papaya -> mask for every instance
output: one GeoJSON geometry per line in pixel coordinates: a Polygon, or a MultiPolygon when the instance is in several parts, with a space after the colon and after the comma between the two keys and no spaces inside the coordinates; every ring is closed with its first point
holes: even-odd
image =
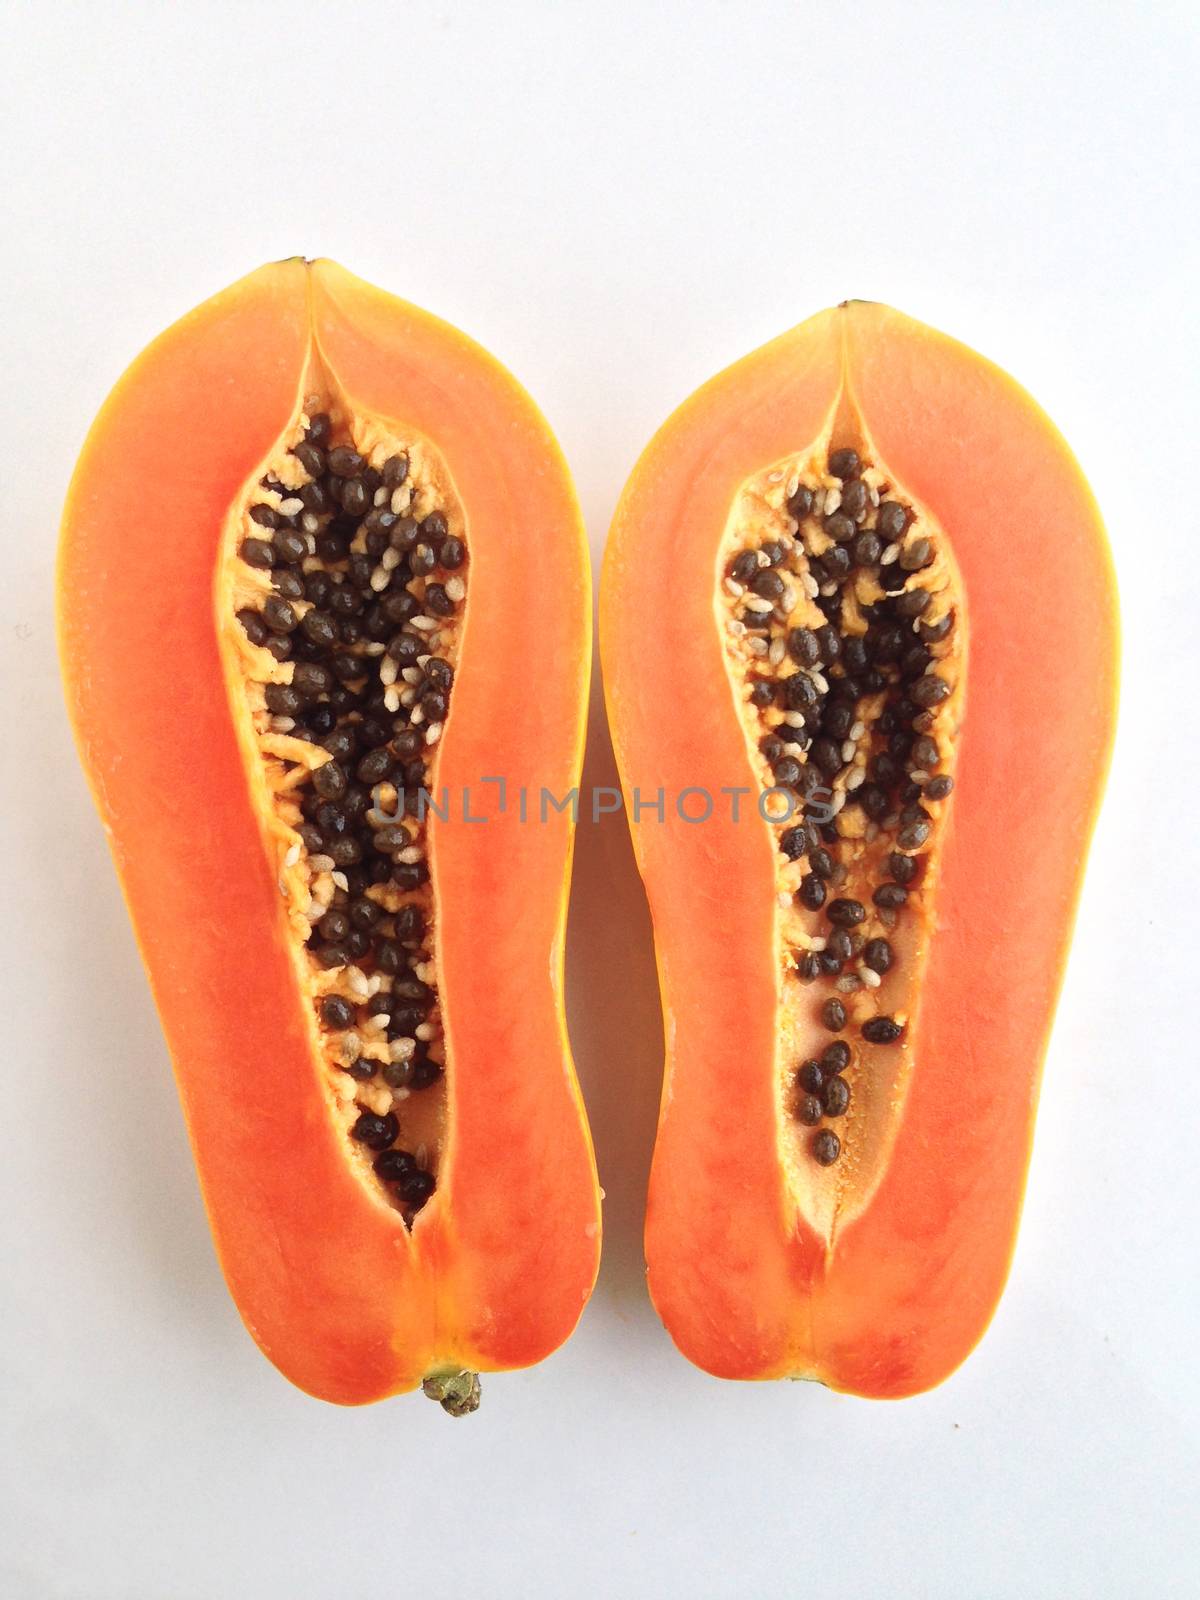
{"type": "Polygon", "coordinates": [[[705,383],[662,427],[638,461],[615,512],[601,583],[601,653],[609,720],[638,862],[652,914],[665,1026],[664,1082],[644,1228],[650,1295],[681,1352],[708,1372],[731,1379],[807,1378],[865,1397],[908,1397],[944,1380],[980,1339],[1001,1294],[1014,1248],[1044,1057],[1114,731],[1118,649],[1114,580],[1098,508],[1062,437],[1014,381],[962,345],[882,305],[850,302],[814,317],[705,383]]]}
{"type": "Polygon", "coordinates": [[[67,496],[57,572],[60,645],[69,711],[165,1031],[218,1255],[243,1320],[266,1355],[297,1386],[328,1401],[355,1405],[421,1386],[455,1415],[478,1404],[478,1372],[528,1366],[571,1333],[596,1278],[600,1232],[595,1164],[563,1021],[563,930],[573,826],[569,807],[526,818],[516,799],[525,788],[568,792],[579,778],[590,653],[590,567],[572,482],[549,427],[515,379],[460,331],[325,262],[293,259],[254,271],[160,335],[120,379],[89,433],[67,496]]]}

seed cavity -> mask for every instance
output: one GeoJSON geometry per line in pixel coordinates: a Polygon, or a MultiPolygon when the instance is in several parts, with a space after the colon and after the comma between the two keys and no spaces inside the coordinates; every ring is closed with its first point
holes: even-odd
{"type": "Polygon", "coordinates": [[[819,1168],[846,1161],[871,1101],[873,1074],[890,1094],[897,1052],[904,1050],[911,976],[904,971],[928,885],[925,864],[936,845],[952,790],[963,656],[956,628],[957,578],[939,529],[852,443],[838,443],[825,454],[778,464],[744,485],[730,521],[717,584],[728,662],[763,787],[791,797],[777,823],[777,921],[790,1014],[839,1038],[818,1054],[782,1064],[784,1104],[801,1127],[817,1129],[802,1144],[819,1168]]]}
{"type": "Polygon", "coordinates": [[[427,797],[437,793],[432,768],[451,702],[469,567],[463,518],[444,468],[426,441],[395,439],[375,419],[345,413],[332,396],[313,395],[235,518],[225,588],[226,639],[239,665],[247,713],[272,811],[270,835],[332,1100],[339,1108],[348,1141],[409,1225],[436,1190],[446,1061],[437,979],[435,907],[430,880],[427,797]]]}

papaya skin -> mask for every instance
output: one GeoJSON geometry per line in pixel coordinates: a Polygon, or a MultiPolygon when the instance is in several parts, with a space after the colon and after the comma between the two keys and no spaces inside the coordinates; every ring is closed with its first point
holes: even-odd
{"type": "Polygon", "coordinates": [[[569,813],[523,827],[481,777],[566,791],[579,779],[590,646],[590,573],[571,479],[546,423],[512,376],[461,332],[324,261],[291,260],[261,268],[192,312],[154,342],[120,380],[89,433],[66,500],[58,573],[60,645],[70,716],[163,1022],[218,1255],[241,1316],[266,1355],[293,1383],[324,1400],[357,1405],[417,1387],[428,1376],[522,1367],[542,1359],[571,1334],[595,1281],[601,1232],[594,1160],[566,1035],[562,1001],[563,932],[572,839],[569,813]],[[347,405],[435,441],[466,509],[472,577],[452,712],[440,745],[433,786],[470,791],[486,827],[430,817],[429,852],[438,919],[437,956],[448,1056],[445,1150],[436,1194],[409,1229],[351,1158],[314,1056],[310,1007],[297,979],[285,913],[231,713],[228,657],[219,648],[214,582],[228,508],[276,446],[318,368],[347,405]],[[538,697],[522,696],[511,663],[511,620],[524,612],[524,541],[537,552],[541,585],[556,598],[522,646],[519,683],[539,682],[538,697]]]}
{"type": "Polygon", "coordinates": [[[669,418],[636,465],[614,516],[601,583],[600,638],[609,720],[655,932],[666,1033],[664,1086],[644,1231],[651,1296],[681,1352],[708,1372],[733,1379],[808,1377],[857,1395],[894,1399],[930,1389],[960,1365],[985,1331],[1009,1273],[1029,1160],[1042,1066],[1114,734],[1118,670],[1117,606],[1111,561],[1097,506],[1062,437],[1016,382],[962,345],[882,305],[851,301],[806,322],[709,381],[669,418]],[[943,834],[919,1004],[908,1031],[913,1061],[883,1173],[861,1211],[824,1236],[797,1209],[781,1157],[776,1076],[778,976],[773,845],[766,825],[738,825],[719,806],[706,826],[633,822],[633,791],[757,785],[731,691],[714,606],[721,540],[738,488],[773,462],[806,451],[836,426],[862,441],[869,457],[938,520],[963,583],[966,678],[953,798],[943,834]],[[644,661],[652,608],[656,658],[667,664],[648,684],[644,661]]]}

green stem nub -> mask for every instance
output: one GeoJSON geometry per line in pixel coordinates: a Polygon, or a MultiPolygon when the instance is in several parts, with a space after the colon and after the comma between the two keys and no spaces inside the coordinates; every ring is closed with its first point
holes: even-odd
{"type": "Polygon", "coordinates": [[[428,1376],[422,1383],[423,1394],[438,1402],[449,1415],[460,1418],[477,1410],[481,1399],[481,1387],[478,1374],[464,1370],[428,1376]]]}

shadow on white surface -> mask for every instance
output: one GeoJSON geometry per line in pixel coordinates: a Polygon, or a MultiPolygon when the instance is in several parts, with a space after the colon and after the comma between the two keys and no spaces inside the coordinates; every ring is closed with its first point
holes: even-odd
{"type": "Polygon", "coordinates": [[[590,822],[589,795],[600,788],[618,788],[619,782],[604,709],[598,656],[592,677],[587,748],[581,786],[581,818],[577,836],[569,914],[567,948],[567,1009],[572,1045],[585,1096],[605,1199],[603,1252],[597,1294],[622,1319],[644,1321],[662,1333],[647,1296],[642,1240],[645,1193],[657,1118],[663,1059],[663,1031],[649,915],[623,812],[612,812],[590,822]]]}

